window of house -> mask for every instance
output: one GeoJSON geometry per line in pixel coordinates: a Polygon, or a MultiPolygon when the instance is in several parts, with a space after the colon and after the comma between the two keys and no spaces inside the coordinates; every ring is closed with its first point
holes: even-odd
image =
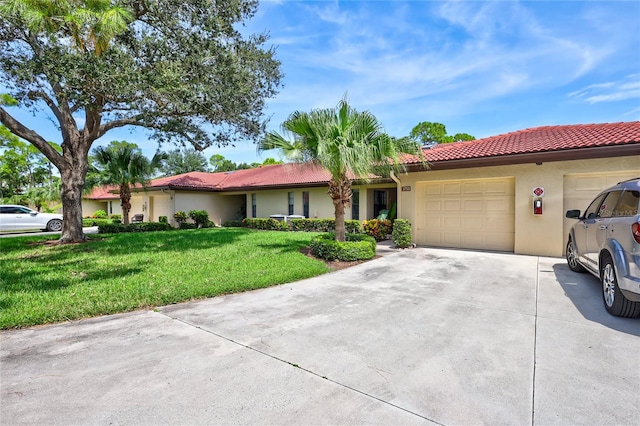
{"type": "Polygon", "coordinates": [[[257,217],[257,195],[256,193],[252,193],[251,195],[252,203],[252,217],[255,218],[257,217]]]}
{"type": "Polygon", "coordinates": [[[293,215],[294,213],[294,193],[292,192],[288,192],[288,213],[289,215],[293,215]]]}
{"type": "Polygon", "coordinates": [[[303,197],[303,215],[307,218],[309,218],[309,192],[307,191],[305,191],[302,193],[303,197]]]}
{"type": "Polygon", "coordinates": [[[352,210],[352,215],[351,215],[353,220],[359,220],[359,190],[355,189],[352,192],[351,206],[352,210]]]}

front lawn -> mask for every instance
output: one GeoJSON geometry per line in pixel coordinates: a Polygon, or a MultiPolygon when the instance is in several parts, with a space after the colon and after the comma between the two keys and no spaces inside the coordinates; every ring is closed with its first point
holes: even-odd
{"type": "Polygon", "coordinates": [[[326,273],[328,269],[324,262],[306,256],[299,251],[318,233],[260,231],[238,228],[224,228],[182,231],[116,234],[108,235],[90,235],[88,243],[69,245],[44,245],[45,237],[26,237],[0,239],[0,328],[4,329],[56,322],[159,306],[178,302],[255,289],[294,281],[326,273]]]}

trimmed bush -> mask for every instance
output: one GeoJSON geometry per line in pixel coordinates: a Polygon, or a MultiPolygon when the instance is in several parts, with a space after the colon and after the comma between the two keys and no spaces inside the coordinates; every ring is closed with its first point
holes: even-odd
{"type": "Polygon", "coordinates": [[[112,214],[110,217],[110,219],[115,220],[120,220],[122,219],[122,215],[120,214],[112,214]]]}
{"type": "Polygon", "coordinates": [[[95,226],[106,225],[111,223],[111,220],[107,219],[95,219],[87,218],[89,219],[84,218],[82,222],[82,226],[85,227],[90,227],[95,226]]]}
{"type": "Polygon", "coordinates": [[[168,223],[168,217],[166,216],[159,216],[159,222],[162,223],[168,223]]]}
{"type": "Polygon", "coordinates": [[[183,222],[179,223],[179,229],[197,229],[197,225],[194,223],[183,222]]]}
{"type": "Polygon", "coordinates": [[[285,231],[289,231],[289,226],[287,222],[281,221],[276,220],[272,218],[248,218],[243,220],[244,226],[248,228],[264,230],[285,231]]]}
{"type": "Polygon", "coordinates": [[[135,223],[127,225],[119,223],[109,223],[98,227],[100,233],[113,233],[136,232],[143,232],[166,231],[174,229],[168,223],[152,222],[146,222],[142,223],[135,223]]]}
{"type": "Polygon", "coordinates": [[[191,210],[188,214],[191,219],[193,220],[197,227],[198,228],[208,227],[207,225],[209,222],[208,212],[204,210],[191,210]]]}
{"type": "Polygon", "coordinates": [[[243,227],[243,221],[241,220],[227,220],[221,225],[224,227],[243,227]]]}
{"type": "Polygon", "coordinates": [[[188,214],[183,211],[179,211],[174,214],[174,218],[178,224],[181,224],[186,222],[188,218],[188,214]]]}
{"type": "Polygon", "coordinates": [[[411,225],[409,221],[405,219],[396,219],[393,225],[392,240],[397,247],[404,248],[411,246],[412,242],[412,232],[411,225]]]}
{"type": "Polygon", "coordinates": [[[365,233],[375,238],[376,241],[381,241],[386,240],[388,235],[392,232],[392,222],[388,220],[370,219],[372,220],[365,220],[362,224],[364,232],[365,233]]]}
{"type": "Polygon", "coordinates": [[[98,210],[96,211],[95,211],[92,217],[92,218],[97,219],[106,219],[108,216],[105,210],[98,210]]]}
{"type": "Polygon", "coordinates": [[[376,243],[375,239],[369,236],[360,234],[347,234],[345,242],[336,242],[334,233],[327,233],[313,238],[310,243],[311,253],[316,257],[327,260],[350,261],[365,260],[372,259],[376,253],[376,243]]]}
{"type": "Polygon", "coordinates": [[[112,218],[112,223],[117,224],[122,223],[121,219],[117,218],[113,219],[112,218]]]}

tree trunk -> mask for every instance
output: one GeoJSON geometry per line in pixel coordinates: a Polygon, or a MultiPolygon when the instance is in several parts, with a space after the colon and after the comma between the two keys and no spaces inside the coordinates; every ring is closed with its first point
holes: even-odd
{"type": "Polygon", "coordinates": [[[131,200],[131,192],[128,184],[126,185],[120,185],[120,195],[122,211],[122,218],[124,226],[129,224],[129,215],[131,207],[130,198],[131,200]]]}
{"type": "Polygon", "coordinates": [[[342,242],[346,241],[345,216],[345,207],[350,205],[351,196],[352,194],[350,180],[345,176],[340,177],[337,181],[333,179],[329,181],[329,194],[331,197],[334,205],[335,217],[335,229],[336,241],[342,242]]]}
{"type": "Polygon", "coordinates": [[[65,165],[60,169],[62,185],[61,194],[63,213],[64,217],[62,233],[59,242],[64,243],[71,243],[85,241],[86,237],[83,232],[82,221],[82,193],[88,167],[88,162],[87,153],[82,150],[73,149],[64,153],[65,165]]]}

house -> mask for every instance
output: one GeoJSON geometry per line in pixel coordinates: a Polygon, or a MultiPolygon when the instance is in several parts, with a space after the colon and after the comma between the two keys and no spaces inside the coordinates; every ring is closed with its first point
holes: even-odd
{"type": "MultiPolygon", "coordinates": [[[[564,218],[565,210],[584,209],[599,191],[619,181],[640,176],[640,121],[583,125],[568,125],[539,127],[481,139],[434,146],[423,151],[430,168],[426,171],[417,157],[404,157],[408,172],[388,179],[376,179],[367,183],[355,181],[352,207],[346,210],[346,219],[368,219],[397,203],[397,216],[412,222],[414,240],[418,245],[494,250],[536,255],[562,256],[572,220],[564,218]],[[534,214],[534,199],[542,200],[541,214],[534,214]]],[[[137,189],[132,200],[132,214],[144,213],[146,220],[157,220],[161,214],[172,218],[175,211],[206,210],[217,225],[229,219],[248,217],[268,217],[273,214],[297,214],[317,218],[333,217],[333,206],[327,192],[328,173],[310,164],[284,164],[224,173],[192,173],[153,180],[146,189],[137,189]]],[[[113,208],[113,198],[103,192],[88,197],[95,205],[106,202],[113,208]]]]}

